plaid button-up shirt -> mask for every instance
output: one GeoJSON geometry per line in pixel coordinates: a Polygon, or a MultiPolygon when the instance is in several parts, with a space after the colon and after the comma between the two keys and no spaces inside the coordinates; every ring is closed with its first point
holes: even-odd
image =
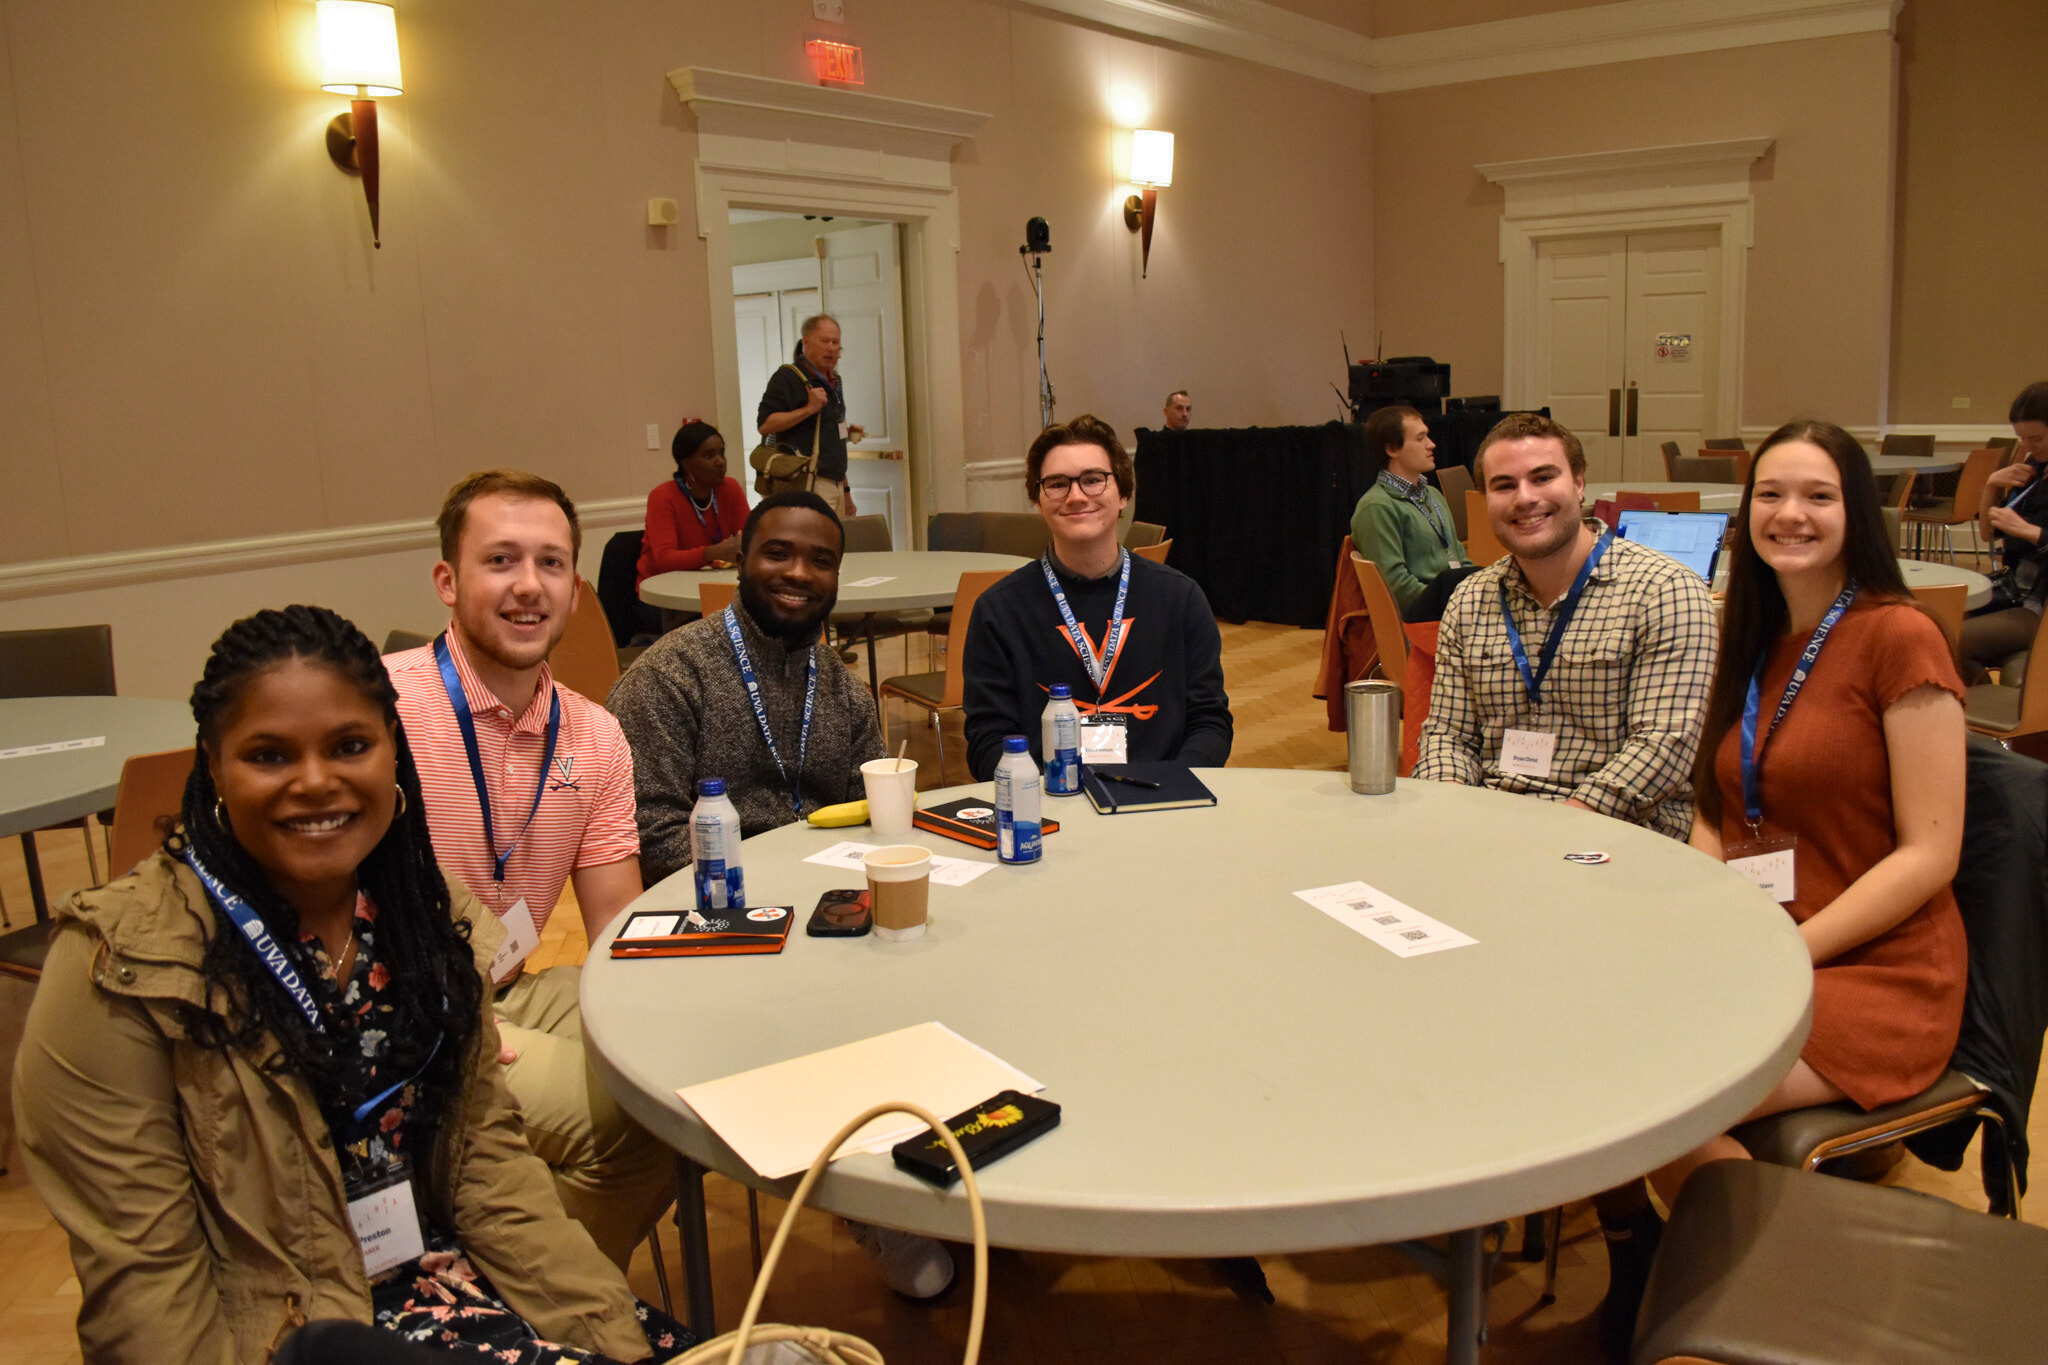
{"type": "Polygon", "coordinates": [[[1484,786],[1556,800],[1575,799],[1603,813],[1683,840],[1689,835],[1693,804],[1690,780],[1718,645],[1718,621],[1706,583],[1693,570],[1640,545],[1616,539],[1595,567],[1541,687],[1542,702],[1532,702],[1513,656],[1502,614],[1503,586],[1533,670],[1562,602],[1541,606],[1512,556],[1473,575],[1452,596],[1441,624],[1434,685],[1413,777],[1484,786]],[[1511,728],[1557,735],[1550,777],[1541,779],[1502,772],[1502,731],[1511,728]]]}

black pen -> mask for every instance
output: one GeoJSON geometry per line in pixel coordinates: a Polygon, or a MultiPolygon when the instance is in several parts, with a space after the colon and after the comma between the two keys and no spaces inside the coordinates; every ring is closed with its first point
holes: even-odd
{"type": "Polygon", "coordinates": [[[1098,774],[1101,780],[1113,782],[1135,787],[1157,790],[1162,786],[1159,782],[1139,778],[1110,774],[1098,774]]]}

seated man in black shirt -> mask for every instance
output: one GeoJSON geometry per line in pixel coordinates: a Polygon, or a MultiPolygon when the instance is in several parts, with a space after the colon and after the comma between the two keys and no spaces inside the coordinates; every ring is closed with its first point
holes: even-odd
{"type": "Polygon", "coordinates": [[[1087,414],[1040,433],[1027,454],[1026,492],[1052,532],[1051,551],[992,586],[974,607],[963,659],[965,725],[971,771],[981,781],[993,775],[1006,734],[1024,734],[1041,766],[1040,721],[1052,684],[1069,684],[1083,723],[1083,748],[1098,762],[1177,760],[1197,767],[1225,765],[1234,735],[1220,658],[1220,634],[1202,589],[1181,572],[1128,553],[1117,542],[1118,519],[1133,489],[1133,462],[1110,426],[1087,414]]]}

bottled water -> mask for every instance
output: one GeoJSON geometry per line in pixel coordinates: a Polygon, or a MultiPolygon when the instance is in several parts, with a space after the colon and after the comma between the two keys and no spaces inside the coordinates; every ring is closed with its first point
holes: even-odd
{"type": "Polygon", "coordinates": [[[741,817],[727,794],[724,780],[709,777],[698,782],[698,800],[691,814],[691,836],[697,907],[701,911],[736,909],[745,905],[740,849],[742,834],[741,817]]]}
{"type": "Polygon", "coordinates": [[[1004,740],[1004,755],[997,765],[994,780],[999,860],[1008,863],[1028,863],[1038,861],[1042,854],[1041,806],[1042,784],[1039,770],[1030,757],[1027,737],[1012,734],[1004,740]]]}
{"type": "Polygon", "coordinates": [[[1071,698],[1071,689],[1066,685],[1055,685],[1050,688],[1050,699],[1042,714],[1042,738],[1041,751],[1045,759],[1044,788],[1047,795],[1064,796],[1079,794],[1081,787],[1081,765],[1079,751],[1079,713],[1071,698]]]}

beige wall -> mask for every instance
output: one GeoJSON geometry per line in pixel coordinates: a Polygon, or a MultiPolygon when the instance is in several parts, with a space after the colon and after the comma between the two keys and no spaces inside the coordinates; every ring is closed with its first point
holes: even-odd
{"type": "Polygon", "coordinates": [[[1892,44],[1884,34],[1866,34],[1531,75],[1381,96],[1374,101],[1375,255],[1377,317],[1389,354],[1428,354],[1451,364],[1455,393],[1499,393],[1503,374],[1503,275],[1497,240],[1503,193],[1473,169],[1479,163],[1766,135],[1777,143],[1752,171],[1756,242],[1749,255],[1743,421],[1748,426],[1808,413],[1863,427],[1881,419],[1887,357],[1892,44]]]}
{"type": "MultiPolygon", "coordinates": [[[[927,452],[952,464],[1018,458],[1037,422],[1034,315],[1017,252],[1027,216],[1050,219],[1055,251],[1047,260],[1049,359],[1063,415],[1093,408],[1126,429],[1153,420],[1167,388],[1192,387],[1205,421],[1242,425],[1327,416],[1338,329],[1369,330],[1371,309],[1370,103],[1364,95],[1234,62],[1131,41],[1037,11],[980,0],[901,0],[853,7],[843,30],[816,25],[807,0],[628,0],[588,7],[533,0],[447,0],[399,7],[408,93],[382,103],[384,248],[370,249],[360,188],[326,161],[319,133],[343,102],[312,87],[310,0],[81,1],[0,0],[0,470],[0,565],[429,517],[450,481],[487,462],[549,471],[583,501],[639,497],[669,469],[644,427],[712,406],[704,250],[693,224],[694,123],[664,75],[690,64],[806,81],[801,40],[823,32],[864,46],[869,92],[991,113],[982,135],[956,155],[962,226],[958,281],[968,420],[965,449],[927,452]],[[1127,86],[1180,141],[1175,186],[1163,192],[1150,279],[1141,282],[1111,176],[1111,88],[1127,86]],[[678,198],[681,228],[645,227],[646,198],[678,198]]],[[[117,615],[117,649],[167,662],[123,675],[124,690],[179,693],[227,615],[280,599],[285,580],[260,574],[204,589],[207,612],[167,616],[118,589],[119,613],[85,593],[0,602],[0,629],[43,619],[117,615]],[[128,649],[135,630],[176,636],[174,646],[128,649]]],[[[381,594],[359,607],[373,633],[408,622],[415,603],[381,594]]]]}
{"type": "Polygon", "coordinates": [[[1890,418],[1901,424],[2003,424],[2012,398],[2025,384],[2048,377],[2048,347],[2043,344],[2040,312],[2048,296],[2048,213],[2042,209],[2043,186],[2048,186],[2048,125],[2038,96],[2048,61],[2048,7],[2039,0],[1912,0],[1901,18],[1902,122],[1893,382],[1890,418]],[[1968,410],[1951,406],[1957,396],[1971,399],[1968,410]]]}

